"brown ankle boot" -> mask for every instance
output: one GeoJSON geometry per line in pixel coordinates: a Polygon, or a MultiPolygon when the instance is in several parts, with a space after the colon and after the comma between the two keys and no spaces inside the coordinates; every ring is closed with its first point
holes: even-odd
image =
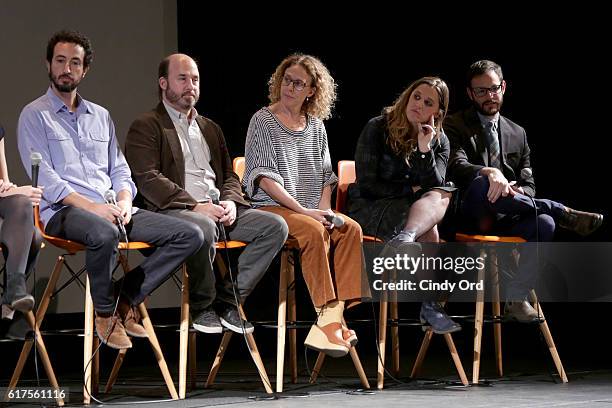
{"type": "Polygon", "coordinates": [[[100,340],[101,341],[110,347],[116,349],[122,349],[131,348],[132,344],[120,320],[116,316],[108,317],[96,316],[95,319],[96,332],[100,340]]]}
{"type": "Polygon", "coordinates": [[[123,325],[127,334],[133,337],[144,338],[148,337],[146,330],[141,323],[141,317],[139,312],[136,306],[132,306],[121,296],[117,309],[123,325]]]}
{"type": "Polygon", "coordinates": [[[559,220],[559,226],[561,227],[575,232],[582,236],[586,236],[592,233],[602,225],[603,221],[603,216],[602,214],[579,211],[566,207],[559,220]]]}

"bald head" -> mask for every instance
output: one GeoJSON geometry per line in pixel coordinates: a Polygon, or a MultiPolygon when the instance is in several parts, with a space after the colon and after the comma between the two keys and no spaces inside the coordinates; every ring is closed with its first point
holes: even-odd
{"type": "Polygon", "coordinates": [[[188,115],[199,99],[199,73],[197,64],[192,58],[184,54],[172,54],[160,62],[159,69],[159,77],[158,79],[160,98],[177,110],[188,115]]]}

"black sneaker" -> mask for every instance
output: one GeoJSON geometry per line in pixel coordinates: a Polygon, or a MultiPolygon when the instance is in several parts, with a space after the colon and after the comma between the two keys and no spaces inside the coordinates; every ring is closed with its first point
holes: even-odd
{"type": "Polygon", "coordinates": [[[220,320],[222,325],[232,331],[238,333],[243,333],[243,327],[244,329],[244,333],[249,334],[254,331],[254,326],[249,322],[245,320],[241,319],[237,308],[233,305],[229,305],[220,313],[220,320]]]}
{"type": "Polygon", "coordinates": [[[219,317],[213,309],[209,307],[198,314],[196,318],[193,321],[192,325],[194,329],[200,332],[211,334],[222,333],[223,329],[219,317]]]}

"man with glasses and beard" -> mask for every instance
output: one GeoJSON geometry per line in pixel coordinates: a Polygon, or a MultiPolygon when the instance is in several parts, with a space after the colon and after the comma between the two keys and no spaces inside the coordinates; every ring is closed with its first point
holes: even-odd
{"type": "MultiPolygon", "coordinates": [[[[604,217],[600,214],[577,211],[551,200],[535,198],[535,185],[530,162],[530,150],[524,129],[500,114],[506,86],[500,66],[493,61],[481,60],[470,65],[467,77],[467,94],[472,103],[472,107],[447,117],[444,123],[444,129],[450,140],[451,148],[448,169],[449,178],[455,182],[461,190],[460,213],[469,231],[477,233],[519,236],[528,241],[552,241],[556,225],[571,230],[583,236],[591,234],[602,224],[604,217]]],[[[522,322],[538,321],[538,314],[525,299],[535,284],[537,259],[527,245],[521,252],[517,273],[508,285],[506,293],[506,317],[522,322]]]]}
{"type": "Polygon", "coordinates": [[[137,194],[130,170],[118,145],[114,125],[109,113],[105,108],[84,99],[77,92],[77,88],[89,70],[93,55],[90,39],[75,31],[60,31],[52,36],[47,45],[47,68],[51,84],[44,95],[25,106],[19,118],[18,129],[18,148],[26,171],[30,172],[30,154],[35,151],[41,155],[39,183],[44,189],[40,207],[40,215],[48,234],[80,243],[86,247],[85,265],[91,284],[91,294],[96,315],[95,322],[99,339],[112,348],[123,349],[132,347],[129,337],[149,337],[140,322],[140,316],[136,307],[189,257],[202,246],[202,234],[191,223],[132,207],[132,198],[137,194]],[[121,285],[116,285],[119,295],[116,301],[112,277],[117,263],[119,240],[147,242],[155,246],[155,251],[127,274],[121,285]],[[108,198],[116,192],[116,200],[108,198]]]}
{"type": "Polygon", "coordinates": [[[288,227],[280,216],[251,208],[248,202],[243,198],[239,179],[232,169],[232,163],[222,130],[215,122],[198,114],[195,106],[200,96],[200,78],[197,63],[185,54],[173,54],[162,60],[158,69],[158,94],[160,100],[156,108],[138,117],[132,124],[127,135],[125,152],[139,190],[139,197],[145,208],[195,223],[204,236],[204,244],[199,251],[188,259],[190,303],[194,329],[206,333],[221,333],[224,327],[239,333],[251,333],[255,329],[251,323],[240,318],[236,303],[242,303],[255,287],[286,240],[288,227]],[[237,291],[235,295],[230,276],[216,282],[212,264],[215,256],[215,243],[220,237],[218,224],[223,224],[228,238],[249,243],[238,258],[237,291]],[[214,187],[220,191],[220,202],[212,202],[214,187]]]}

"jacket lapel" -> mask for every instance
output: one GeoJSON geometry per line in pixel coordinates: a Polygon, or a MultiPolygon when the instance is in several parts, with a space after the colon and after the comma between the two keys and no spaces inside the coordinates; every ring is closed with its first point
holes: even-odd
{"type": "Polygon", "coordinates": [[[475,151],[479,156],[482,160],[482,165],[489,166],[489,160],[486,143],[485,139],[484,130],[474,108],[470,108],[467,113],[466,122],[470,130],[471,135],[471,143],[475,151]]]}
{"type": "Polygon", "coordinates": [[[161,119],[161,123],[163,127],[164,135],[167,141],[171,151],[173,160],[177,168],[177,173],[179,177],[180,185],[183,189],[185,186],[185,168],[184,157],[178,134],[171,119],[164,106],[160,101],[156,109],[161,119]]]}

